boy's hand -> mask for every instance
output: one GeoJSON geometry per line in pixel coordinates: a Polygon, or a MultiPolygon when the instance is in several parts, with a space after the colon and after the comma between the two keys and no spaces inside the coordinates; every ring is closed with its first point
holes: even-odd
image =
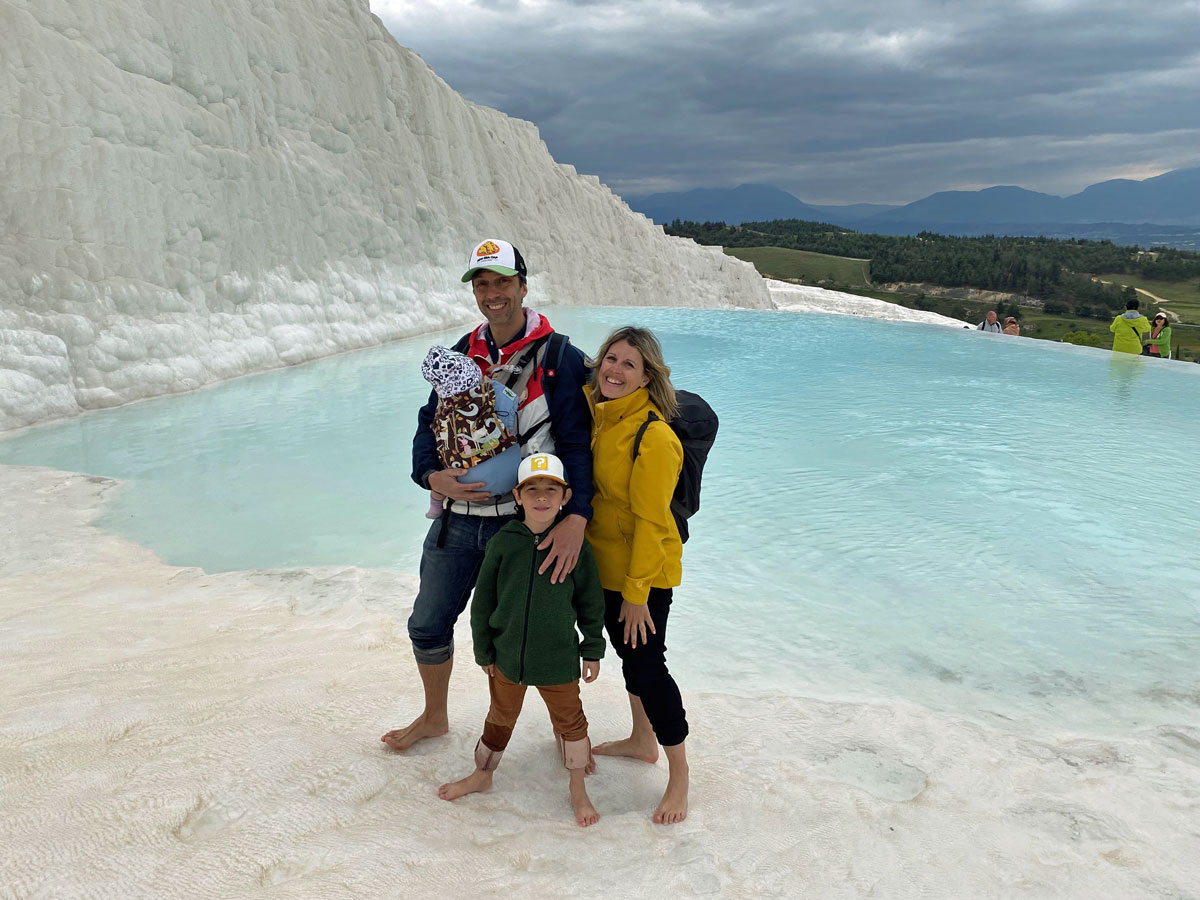
{"type": "Polygon", "coordinates": [[[554,568],[549,581],[553,584],[563,582],[573,570],[577,562],[583,542],[587,522],[586,518],[578,514],[570,514],[552,528],[544,540],[538,546],[539,550],[550,547],[550,551],[538,570],[538,574],[544,574],[553,564],[554,568]]]}
{"type": "Polygon", "coordinates": [[[495,664],[489,664],[481,667],[484,673],[486,673],[488,677],[495,677],[495,664]]]}
{"type": "Polygon", "coordinates": [[[596,660],[583,660],[583,682],[588,683],[595,681],[599,674],[600,668],[600,661],[596,660]]]}

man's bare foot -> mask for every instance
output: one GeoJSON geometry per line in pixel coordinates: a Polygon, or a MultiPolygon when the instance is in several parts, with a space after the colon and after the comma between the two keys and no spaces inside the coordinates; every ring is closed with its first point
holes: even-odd
{"type": "Polygon", "coordinates": [[[423,713],[408,726],[390,731],[381,737],[381,741],[392,750],[400,752],[409,749],[420,740],[444,735],[448,733],[448,721],[435,722],[428,720],[427,714],[423,713]]]}
{"type": "Polygon", "coordinates": [[[467,794],[489,790],[492,786],[493,776],[492,771],[482,770],[477,768],[472,774],[461,780],[441,785],[438,790],[438,796],[444,800],[451,801],[467,794]]]}
{"type": "Polygon", "coordinates": [[[686,818],[688,809],[688,795],[689,781],[687,769],[681,772],[673,771],[669,777],[668,785],[661,801],[652,817],[654,822],[660,824],[674,824],[682,821],[686,818]]]}
{"type": "Polygon", "coordinates": [[[570,801],[575,814],[577,824],[582,827],[587,827],[596,823],[600,816],[592,804],[588,796],[584,782],[582,778],[576,778],[573,772],[570,787],[570,801]]]}
{"type": "Polygon", "coordinates": [[[600,755],[625,757],[640,760],[652,764],[657,762],[659,755],[659,749],[657,743],[652,736],[648,741],[637,740],[632,736],[623,740],[604,742],[593,747],[593,753],[600,755]]]}

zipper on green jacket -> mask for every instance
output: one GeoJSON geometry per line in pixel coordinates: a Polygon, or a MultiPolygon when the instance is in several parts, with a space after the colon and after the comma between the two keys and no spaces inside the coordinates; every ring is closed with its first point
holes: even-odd
{"type": "Polygon", "coordinates": [[[533,584],[537,565],[537,546],[539,542],[539,536],[533,535],[534,546],[532,556],[525,603],[524,621],[520,653],[520,662],[518,683],[525,684],[525,660],[533,584]]]}

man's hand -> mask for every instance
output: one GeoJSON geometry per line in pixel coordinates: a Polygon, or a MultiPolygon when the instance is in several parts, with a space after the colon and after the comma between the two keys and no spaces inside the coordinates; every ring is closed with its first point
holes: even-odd
{"type": "Polygon", "coordinates": [[[582,515],[572,514],[567,516],[550,530],[546,537],[538,547],[539,550],[550,548],[550,552],[538,570],[539,574],[544,574],[553,564],[554,568],[550,578],[552,585],[564,581],[576,565],[583,542],[587,521],[582,515]]]}
{"type": "Polygon", "coordinates": [[[482,502],[488,500],[490,495],[480,489],[485,486],[485,482],[462,483],[458,480],[460,476],[466,474],[471,470],[455,469],[444,469],[432,472],[429,476],[429,485],[431,489],[454,500],[482,502]]]}
{"type": "Polygon", "coordinates": [[[484,673],[489,677],[495,677],[495,664],[489,664],[481,667],[484,673]]]}
{"type": "Polygon", "coordinates": [[[596,660],[583,660],[583,682],[588,683],[595,681],[599,674],[600,668],[600,661],[596,660]]]}
{"type": "Polygon", "coordinates": [[[632,649],[637,647],[639,632],[643,646],[647,643],[647,627],[652,634],[656,634],[656,630],[646,604],[638,605],[623,599],[618,620],[624,624],[624,643],[631,644],[632,649]],[[630,642],[631,634],[633,638],[630,642]]]}

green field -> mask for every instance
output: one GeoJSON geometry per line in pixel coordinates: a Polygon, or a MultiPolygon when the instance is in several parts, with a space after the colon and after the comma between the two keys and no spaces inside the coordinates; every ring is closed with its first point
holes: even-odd
{"type": "MultiPolygon", "coordinates": [[[[982,319],[992,304],[928,296],[923,297],[875,291],[869,280],[869,260],[858,259],[773,247],[725,248],[727,254],[752,263],[762,275],[773,278],[821,285],[837,290],[883,300],[907,307],[935,312],[975,326],[982,319]]],[[[1023,307],[1015,312],[1021,324],[1022,336],[1057,341],[1069,332],[1083,331],[1100,337],[1104,347],[1111,347],[1110,318],[1096,319],[1071,315],[1050,315],[1036,309],[1023,307]]],[[[1159,282],[1128,275],[1099,275],[1099,279],[1146,290],[1168,301],[1166,308],[1178,315],[1183,323],[1200,323],[1200,285],[1194,282],[1159,282]]],[[[1177,325],[1173,327],[1172,344],[1183,359],[1200,362],[1200,328],[1177,325]]],[[[1144,296],[1142,308],[1151,318],[1158,305],[1144,296]]]]}
{"type": "Polygon", "coordinates": [[[725,253],[753,264],[762,275],[779,280],[798,281],[808,284],[824,283],[832,285],[866,288],[870,286],[869,273],[869,260],[833,256],[819,253],[774,247],[754,247],[750,248],[724,248],[725,253]]]}
{"type": "MultiPolygon", "coordinates": [[[[1163,306],[1180,317],[1180,321],[1187,323],[1200,324],[1200,280],[1195,279],[1181,282],[1168,282],[1146,279],[1136,275],[1120,274],[1102,274],[1094,276],[1099,280],[1142,289],[1167,301],[1163,306]]],[[[1156,308],[1157,304],[1143,296],[1143,309],[1152,308],[1156,308]]]]}
{"type": "MultiPolygon", "coordinates": [[[[1069,314],[1051,315],[1036,309],[1022,307],[1016,313],[1020,323],[1022,336],[1057,341],[1069,332],[1083,331],[1100,336],[1103,347],[1111,347],[1112,337],[1109,327],[1111,320],[1080,317],[1069,314]]],[[[846,288],[838,288],[848,292],[883,300],[910,308],[931,311],[961,320],[973,326],[983,319],[991,305],[936,297],[920,298],[912,295],[846,288]]],[[[1174,357],[1200,362],[1200,328],[1189,328],[1176,325],[1172,330],[1172,345],[1180,355],[1174,357]]]]}

